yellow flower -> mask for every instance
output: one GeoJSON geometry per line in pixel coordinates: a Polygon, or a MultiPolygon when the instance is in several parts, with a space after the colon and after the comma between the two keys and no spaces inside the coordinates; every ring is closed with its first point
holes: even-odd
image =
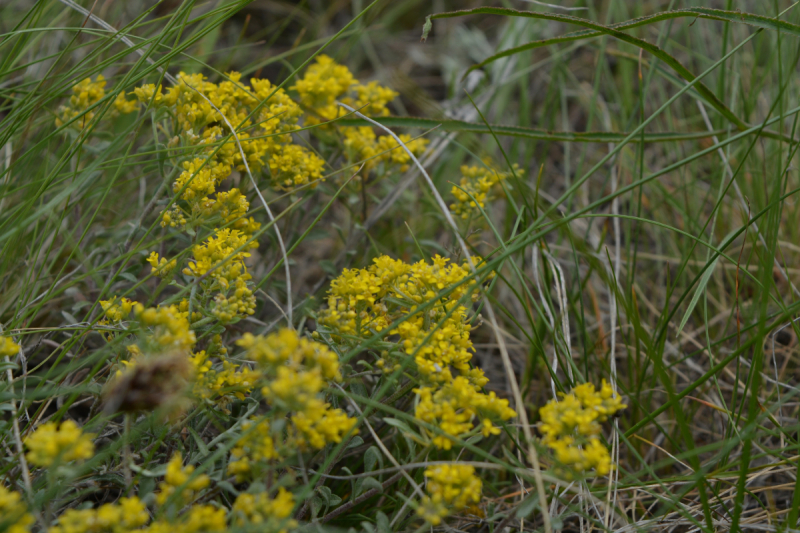
{"type": "Polygon", "coordinates": [[[309,403],[305,410],[299,411],[292,416],[291,420],[296,431],[295,436],[297,446],[304,450],[310,448],[321,449],[328,443],[339,443],[346,434],[352,430],[352,435],[359,432],[353,429],[356,423],[356,419],[350,418],[340,409],[331,409],[330,405],[317,401],[309,403]]]}
{"type": "Polygon", "coordinates": [[[306,410],[325,385],[319,371],[300,371],[285,366],[277,368],[277,377],[262,388],[262,393],[272,403],[278,403],[290,410],[306,410]]]}
{"type": "Polygon", "coordinates": [[[118,323],[124,320],[131,312],[133,307],[138,303],[127,298],[117,298],[115,295],[111,300],[105,301],[100,301],[101,306],[105,314],[108,323],[118,323]]]}
{"type": "Polygon", "coordinates": [[[141,527],[148,523],[150,518],[145,506],[136,496],[128,498],[121,498],[118,502],[105,504],[96,509],[68,509],[58,518],[57,525],[49,528],[48,533],[123,533],[141,527]]]}
{"type": "Polygon", "coordinates": [[[348,91],[352,85],[356,82],[352,74],[345,66],[336,64],[333,59],[326,55],[322,54],[316,57],[316,62],[308,68],[303,78],[299,80],[290,88],[297,91],[303,104],[309,107],[320,107],[332,105],[335,100],[348,91]]]}
{"type": "Polygon", "coordinates": [[[190,482],[189,480],[196,468],[191,465],[183,466],[182,457],[180,452],[176,452],[167,464],[167,469],[164,481],[159,484],[160,491],[156,497],[157,502],[162,506],[176,489],[186,484],[181,494],[184,502],[192,501],[197,493],[208,486],[210,482],[209,476],[202,474],[195,476],[190,482]]]}
{"type": "Polygon", "coordinates": [[[258,421],[252,419],[242,423],[242,431],[243,435],[237,442],[231,453],[234,460],[228,464],[228,473],[236,476],[238,482],[242,482],[248,478],[252,471],[252,463],[269,460],[277,457],[269,421],[265,419],[258,421]]]}
{"type": "MultiPolygon", "coordinates": [[[[492,192],[500,182],[511,176],[511,172],[501,172],[490,167],[487,160],[483,166],[469,166],[465,165],[461,167],[462,177],[460,181],[460,187],[453,185],[451,192],[456,201],[450,205],[451,212],[467,220],[470,216],[479,214],[478,206],[485,208],[486,203],[493,199],[492,192]]],[[[519,173],[520,169],[515,165],[514,172],[519,173]]]]}
{"type": "Polygon", "coordinates": [[[481,499],[482,482],[476,475],[472,466],[453,463],[428,467],[425,472],[427,496],[423,498],[417,513],[432,525],[438,525],[442,519],[451,514],[459,511],[471,504],[477,504],[481,499]]]}
{"type": "Polygon", "coordinates": [[[13,341],[10,337],[0,336],[0,357],[5,356],[14,356],[19,352],[20,346],[13,341]]]}
{"type": "Polygon", "coordinates": [[[325,162],[313,153],[303,147],[293,144],[284,144],[279,147],[268,161],[271,178],[271,185],[277,189],[290,190],[300,186],[321,180],[325,162]]]}
{"type": "Polygon", "coordinates": [[[594,469],[597,475],[607,475],[611,469],[610,456],[608,451],[598,438],[602,430],[600,423],[626,407],[619,396],[615,395],[610,385],[604,379],[600,390],[596,391],[593,383],[580,384],[567,394],[560,394],[560,400],[553,399],[540,409],[541,424],[539,429],[543,435],[543,443],[553,450],[556,460],[563,465],[577,472],[588,471],[594,469]]]}
{"type": "Polygon", "coordinates": [[[236,344],[246,349],[246,357],[256,362],[267,370],[276,369],[286,364],[291,368],[319,369],[320,377],[326,380],[341,380],[338,356],[325,345],[300,336],[295,330],[284,328],[266,337],[246,333],[236,344]]]}
{"type": "Polygon", "coordinates": [[[153,328],[148,332],[147,339],[162,349],[177,349],[183,351],[189,351],[196,341],[195,333],[191,329],[186,313],[181,312],[175,305],[155,308],[146,308],[137,302],[133,307],[134,315],[142,326],[153,328]]]}
{"type": "Polygon", "coordinates": [[[72,87],[72,95],[69,101],[69,105],[61,106],[58,111],[56,121],[56,126],[59,127],[82,114],[83,117],[71,125],[76,128],[80,129],[94,118],[95,112],[86,110],[91,107],[102,99],[105,95],[105,89],[106,81],[102,75],[98,75],[94,82],[90,78],[86,78],[72,87]]]}
{"type": "Polygon", "coordinates": [[[33,516],[28,512],[27,507],[23,501],[19,493],[10,490],[0,484],[0,525],[4,526],[7,533],[26,533],[30,530],[30,526],[34,521],[33,516]]]}
{"type": "Polygon", "coordinates": [[[194,505],[189,510],[182,518],[179,531],[183,533],[216,532],[222,532],[227,531],[226,518],[225,510],[211,505],[194,505]]]}
{"type": "Polygon", "coordinates": [[[134,93],[140,103],[147,104],[153,99],[155,93],[155,99],[154,104],[159,105],[163,98],[160,85],[156,90],[155,84],[146,84],[142,86],[134,89],[134,93]]]}
{"type": "Polygon", "coordinates": [[[139,103],[135,100],[128,100],[123,92],[121,92],[116,96],[114,104],[117,111],[124,114],[128,114],[136,111],[139,105],[139,103]]]}
{"type": "Polygon", "coordinates": [[[94,453],[94,446],[92,442],[93,434],[84,434],[74,421],[68,419],[59,425],[53,421],[43,424],[25,439],[25,445],[29,450],[26,457],[31,464],[43,467],[48,467],[57,462],[78,460],[91,458],[94,453]]]}
{"type": "Polygon", "coordinates": [[[297,521],[289,519],[295,504],[293,495],[282,487],[274,498],[269,498],[266,493],[253,494],[243,493],[238,496],[232,508],[233,521],[234,525],[243,526],[250,524],[257,526],[259,531],[266,531],[278,533],[285,533],[290,529],[297,528],[297,521]]]}
{"type": "Polygon", "coordinates": [[[458,436],[465,434],[473,429],[473,419],[477,417],[481,418],[481,430],[484,435],[499,434],[500,430],[492,425],[491,418],[507,420],[517,415],[509,406],[507,400],[497,398],[493,391],[488,394],[481,393],[466,377],[460,376],[436,389],[426,387],[414,390],[420,395],[415,411],[416,418],[438,426],[446,435],[435,435],[433,439],[433,444],[442,449],[451,449],[452,442],[447,435],[458,436]]]}
{"type": "Polygon", "coordinates": [[[159,258],[159,254],[154,250],[146,260],[152,267],[152,273],[160,277],[167,277],[177,265],[176,259],[168,260],[165,258],[159,258]]]}

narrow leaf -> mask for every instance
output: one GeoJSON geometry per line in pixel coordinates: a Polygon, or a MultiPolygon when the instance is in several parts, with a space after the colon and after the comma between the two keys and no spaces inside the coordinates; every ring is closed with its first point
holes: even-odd
{"type": "Polygon", "coordinates": [[[703,274],[699,282],[696,290],[681,321],[675,337],[679,336],[694,309],[708,282],[715,269],[715,267],[720,256],[718,254],[715,259],[703,274]]]}

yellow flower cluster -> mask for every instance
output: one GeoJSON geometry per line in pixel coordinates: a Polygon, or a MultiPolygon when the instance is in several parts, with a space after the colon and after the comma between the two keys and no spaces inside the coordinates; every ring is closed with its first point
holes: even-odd
{"type": "Polygon", "coordinates": [[[195,333],[191,329],[188,318],[188,313],[180,310],[177,306],[172,305],[155,308],[146,308],[137,302],[133,307],[134,316],[142,326],[151,328],[151,332],[147,337],[151,344],[163,350],[177,350],[181,352],[188,352],[194,345],[196,341],[195,333]]]}
{"type": "Polygon", "coordinates": [[[291,189],[301,185],[312,184],[322,178],[323,161],[311,151],[293,142],[291,133],[298,129],[298,120],[303,113],[299,105],[291,99],[283,89],[277,89],[268,80],[250,79],[250,87],[241,84],[241,73],[229,72],[227,80],[217,84],[210,82],[201,74],[179,74],[177,83],[163,93],[152,85],[139,86],[134,92],[140,102],[169,110],[174,120],[175,127],[189,147],[195,147],[202,155],[183,162],[184,171],[173,185],[174,192],[182,191],[181,198],[188,203],[189,213],[196,216],[213,209],[215,202],[211,197],[223,181],[229,177],[234,168],[244,172],[248,166],[254,172],[265,171],[273,187],[291,189]],[[226,119],[234,127],[246,159],[246,166],[235,139],[229,137],[226,119]]]}
{"type": "Polygon", "coordinates": [[[432,525],[436,526],[447,516],[463,509],[469,505],[480,502],[482,482],[475,474],[474,467],[467,465],[454,463],[428,467],[425,472],[427,496],[423,499],[417,511],[419,515],[432,525]]]}
{"type": "MultiPolygon", "coordinates": [[[[100,323],[119,323],[132,312],[134,317],[145,330],[142,342],[148,354],[155,354],[168,352],[179,357],[187,357],[192,366],[194,379],[192,389],[195,396],[202,399],[214,401],[222,404],[227,403],[233,398],[243,399],[253,388],[259,375],[245,366],[236,364],[227,359],[227,349],[223,346],[220,334],[212,336],[205,349],[195,353],[190,353],[196,342],[196,336],[190,325],[188,317],[188,300],[182,300],[179,305],[166,306],[146,309],[140,304],[126,298],[114,299],[100,302],[105,312],[105,319],[100,323]]],[[[135,343],[127,347],[129,352],[133,357],[133,361],[122,361],[129,373],[134,371],[142,352],[135,343]]],[[[219,270],[232,271],[239,267],[233,265],[219,270]]]]}
{"type": "Polygon", "coordinates": [[[20,346],[13,341],[10,337],[0,336],[0,357],[9,356],[14,356],[19,352],[20,346]]]}
{"type": "Polygon", "coordinates": [[[198,492],[209,486],[210,480],[206,474],[199,474],[189,481],[195,469],[192,465],[183,466],[182,455],[178,451],[172,457],[168,463],[164,481],[159,485],[160,491],[156,498],[157,502],[162,506],[178,488],[184,487],[180,495],[184,502],[189,502],[193,500],[198,492]]]}
{"type": "MultiPolygon", "coordinates": [[[[345,269],[339,277],[332,281],[328,299],[328,308],[319,313],[319,323],[330,331],[337,342],[359,341],[384,330],[397,320],[402,319],[401,323],[389,333],[397,343],[397,349],[385,352],[397,361],[402,354],[413,355],[423,386],[415,390],[419,396],[415,416],[422,421],[437,426],[444,434],[433,435],[433,445],[443,449],[451,449],[452,443],[448,436],[458,437],[472,430],[477,419],[485,435],[500,433],[491,420],[506,420],[516,415],[506,400],[497,398],[494,394],[485,394],[480,390],[488,381],[481,370],[470,366],[473,348],[470,336],[468,309],[461,299],[465,297],[469,303],[475,296],[475,281],[464,282],[445,297],[438,296],[440,292],[464,281],[471,274],[468,265],[450,264],[448,259],[437,256],[429,263],[421,261],[412,265],[383,256],[375,259],[369,268],[355,270],[345,269]],[[435,305],[423,312],[415,312],[419,305],[433,301],[435,305]]],[[[385,370],[396,369],[399,362],[388,366],[385,359],[379,359],[376,366],[385,370]]]]}
{"type": "MultiPolygon", "coordinates": [[[[105,90],[106,82],[102,75],[98,75],[94,82],[88,77],[72,87],[72,95],[69,101],[69,105],[61,106],[58,111],[55,125],[59,127],[82,114],[82,119],[73,123],[73,127],[80,129],[94,118],[95,112],[87,110],[99,102],[106,94],[105,90]]],[[[115,99],[113,112],[117,112],[125,114],[135,112],[137,108],[137,101],[127,101],[125,94],[121,92],[115,99]]]]}
{"type": "MultiPolygon", "coordinates": [[[[211,337],[205,349],[195,353],[190,352],[196,342],[196,336],[190,325],[188,317],[188,300],[183,300],[177,305],[146,309],[140,304],[125,298],[115,298],[101,303],[105,313],[105,319],[100,323],[118,323],[133,312],[134,317],[144,329],[142,343],[148,354],[162,354],[166,352],[180,358],[186,357],[191,364],[194,379],[192,390],[196,397],[221,403],[227,403],[233,398],[243,399],[254,387],[258,375],[245,366],[235,364],[227,359],[227,349],[223,346],[221,336],[217,334],[211,337]],[[215,360],[219,360],[220,364],[215,364],[215,360]]],[[[143,351],[135,343],[127,347],[129,354],[134,358],[130,361],[122,361],[128,373],[134,373],[143,351]]],[[[235,266],[226,269],[227,273],[239,267],[235,266]]],[[[196,320],[201,317],[194,313],[192,318],[196,320]]],[[[166,361],[161,355],[159,361],[166,361]]],[[[123,374],[119,371],[117,377],[123,374]]]]}
{"type": "MultiPolygon", "coordinates": [[[[450,205],[451,211],[465,220],[474,215],[479,215],[478,206],[485,208],[486,203],[493,199],[492,192],[500,182],[508,178],[512,174],[508,172],[502,172],[490,167],[488,160],[481,166],[471,166],[463,165],[461,169],[462,177],[460,181],[460,186],[453,186],[451,192],[455,199],[454,203],[450,205]]],[[[514,172],[521,172],[515,164],[514,172]]]]}
{"type": "Polygon", "coordinates": [[[159,258],[159,254],[157,252],[153,251],[147,259],[147,262],[151,265],[153,274],[163,278],[168,277],[177,265],[176,259],[168,260],[163,257],[159,258]]]}
{"type": "MultiPolygon", "coordinates": [[[[378,117],[391,115],[387,105],[397,97],[398,93],[373,81],[366,84],[359,83],[345,66],[337,64],[334,60],[325,55],[319,55],[303,76],[292,88],[299,94],[301,103],[313,111],[306,120],[306,124],[317,124],[324,121],[330,121],[345,115],[349,112],[337,105],[337,100],[367,116],[378,117]]],[[[340,127],[346,153],[351,163],[365,161],[364,175],[367,175],[381,164],[387,167],[395,167],[404,173],[411,159],[392,136],[386,135],[378,136],[371,126],[340,127]]],[[[421,155],[425,150],[429,141],[425,139],[413,139],[408,134],[398,135],[402,142],[417,156],[421,155]]]]}
{"type": "Polygon", "coordinates": [[[128,316],[129,316],[133,308],[133,306],[138,303],[127,298],[117,298],[115,295],[111,300],[105,301],[101,301],[100,303],[105,315],[104,319],[99,323],[104,324],[117,324],[123,321],[128,316]]]}
{"type": "Polygon", "coordinates": [[[277,457],[271,432],[271,427],[268,420],[264,419],[259,421],[251,419],[243,422],[242,427],[243,434],[230,453],[233,459],[228,466],[228,473],[236,476],[237,482],[243,482],[252,475],[254,465],[277,457]]]}
{"type": "MultiPolygon", "coordinates": [[[[412,158],[408,154],[391,135],[377,136],[373,128],[368,126],[343,127],[344,144],[348,157],[353,162],[365,161],[365,175],[378,168],[380,164],[397,168],[402,172],[407,171],[412,158]]],[[[413,139],[409,134],[400,134],[398,136],[402,143],[418,158],[424,152],[430,142],[424,138],[413,139]]]]}
{"type": "Polygon", "coordinates": [[[48,467],[56,463],[87,459],[94,455],[93,435],[83,433],[80,427],[72,420],[67,420],[59,424],[52,422],[47,422],[38,427],[34,432],[25,439],[24,443],[28,450],[26,457],[29,463],[42,467],[48,467]]]}
{"type": "MultiPolygon", "coordinates": [[[[500,429],[493,425],[492,419],[507,420],[517,415],[509,406],[507,400],[497,398],[494,392],[487,394],[481,393],[467,377],[459,376],[439,388],[425,387],[415,390],[420,397],[414,415],[422,421],[437,425],[448,435],[458,436],[473,430],[473,419],[477,417],[481,420],[481,432],[486,437],[500,433],[500,429]]],[[[452,441],[444,435],[436,435],[432,443],[440,449],[451,449],[452,441]]]]}
{"type": "Polygon", "coordinates": [[[320,397],[328,381],[335,381],[341,379],[337,355],[324,345],[299,336],[295,330],[283,329],[266,337],[247,334],[236,343],[245,349],[247,358],[256,362],[264,383],[261,392],[276,411],[288,414],[291,422],[287,444],[303,450],[311,448],[322,449],[327,443],[339,443],[344,435],[351,431],[356,421],[348,417],[341,409],[333,408],[320,397]]]}
{"type": "Polygon", "coordinates": [[[117,502],[105,504],[96,509],[69,509],[59,516],[56,525],[47,529],[48,533],[129,533],[133,532],[146,533],[172,533],[176,531],[195,533],[206,532],[220,532],[227,531],[227,514],[225,510],[211,505],[200,504],[191,506],[186,512],[177,517],[150,522],[150,516],[143,502],[136,497],[122,498],[117,502]]]}
{"type": "MultiPolygon", "coordinates": [[[[155,343],[155,351],[178,349],[189,352],[196,342],[190,324],[211,317],[219,324],[228,325],[255,313],[256,300],[246,262],[258,244],[254,237],[261,225],[249,216],[250,204],[244,191],[224,185],[233,172],[249,169],[257,176],[264,176],[273,188],[289,190],[321,181],[325,162],[298,141],[298,129],[342,116],[337,99],[373,117],[389,115],[388,105],[398,94],[375,82],[359,83],[348,69],[326,56],[319,56],[290,90],[277,89],[269,80],[252,78],[247,85],[240,74],[232,71],[224,82],[212,83],[201,74],[179,73],[176,83],[166,89],[149,83],[134,89],[135,101],[117,100],[119,111],[130,112],[140,105],[152,106],[171,121],[170,155],[177,170],[172,187],[173,201],[162,213],[162,226],[185,230],[195,243],[184,264],[153,251],[147,258],[152,274],[166,279],[179,273],[192,279],[198,288],[191,302],[185,299],[174,306],[160,306],[143,312],[134,310],[135,302],[120,297],[102,302],[105,314],[102,324],[118,325],[131,314],[154,332],[145,338],[155,343]],[[236,138],[232,138],[229,126],[236,128],[236,138]]],[[[226,353],[207,348],[191,355],[197,378],[194,389],[198,397],[224,402],[232,396],[240,398],[251,390],[255,378],[246,368],[228,361],[226,353]]],[[[346,144],[345,151],[357,158],[373,158],[372,166],[381,161],[387,165],[405,167],[410,159],[390,136],[377,136],[372,128],[344,127],[339,137],[331,136],[332,127],[313,128],[312,132],[324,143],[332,140],[346,144]]],[[[69,108],[58,120],[68,118],[100,101],[106,93],[106,81],[100,76],[94,81],[87,79],[75,86],[69,108]]],[[[311,424],[300,415],[297,421],[310,442],[320,443],[314,429],[319,423],[331,422],[333,428],[344,424],[342,417],[315,419],[311,424]]],[[[421,153],[428,141],[403,138],[416,153],[421,153]]],[[[276,386],[291,385],[291,375],[277,376],[276,386]]],[[[308,391],[319,388],[310,381],[308,391]]]]}
{"type": "Polygon", "coordinates": [[[31,525],[34,521],[33,517],[29,512],[19,493],[9,490],[0,483],[0,529],[8,533],[27,533],[31,525]]]}
{"type": "Polygon", "coordinates": [[[580,384],[567,394],[559,393],[560,399],[553,399],[540,409],[541,422],[540,430],[543,435],[543,443],[553,450],[556,460],[561,464],[576,472],[593,470],[600,476],[606,475],[612,470],[609,452],[599,439],[601,428],[600,423],[626,407],[604,379],[600,390],[595,390],[593,383],[580,384]]]}
{"type": "Polygon", "coordinates": [[[236,317],[252,315],[255,310],[255,297],[246,282],[251,279],[243,260],[251,255],[246,251],[258,247],[257,242],[251,240],[247,234],[235,229],[219,229],[203,243],[195,245],[193,249],[194,261],[182,272],[188,276],[200,277],[207,276],[202,284],[205,291],[215,294],[212,314],[222,323],[231,323],[236,317]]]}
{"type": "MultiPolygon", "coordinates": [[[[114,102],[114,114],[135,112],[142,105],[151,106],[159,118],[159,129],[172,136],[167,155],[174,170],[170,204],[161,214],[162,227],[185,232],[193,244],[186,254],[169,251],[167,258],[154,251],[146,259],[152,275],[166,279],[158,287],[191,285],[191,295],[171,305],[163,303],[147,307],[133,300],[116,296],[101,302],[103,317],[99,324],[114,326],[109,341],[116,335],[136,335],[121,363],[128,369],[117,373],[108,396],[125,413],[153,404],[147,397],[173,384],[166,376],[174,368],[181,394],[188,389],[208,407],[221,409],[258,391],[269,406],[266,415],[245,421],[231,454],[228,470],[240,483],[259,477],[278,462],[290,462],[298,451],[319,450],[357,432],[355,419],[326,401],[325,390],[331,382],[343,379],[337,353],[287,328],[266,336],[244,335],[237,344],[245,351],[243,364],[230,357],[222,339],[226,327],[254,313],[256,300],[247,264],[261,224],[252,218],[246,188],[231,187],[231,175],[248,170],[274,189],[292,191],[299,187],[313,187],[323,179],[326,162],[312,150],[300,129],[344,116],[337,99],[369,116],[389,116],[388,105],[398,94],[374,82],[360,84],[347,68],[322,55],[286,92],[265,80],[251,79],[248,85],[233,71],[224,82],[212,83],[201,74],[180,74],[172,87],[145,85],[134,89],[135,102],[121,95],[114,102]]],[[[285,533],[298,525],[291,517],[295,497],[283,487],[272,493],[241,493],[229,512],[214,505],[193,503],[211,483],[207,475],[193,476],[194,466],[184,466],[180,452],[171,456],[153,504],[158,519],[152,520],[145,504],[134,497],[88,509],[72,509],[57,517],[51,533],[127,532],[132,530],[153,533],[224,531],[233,526],[285,533]],[[162,508],[172,496],[178,500],[172,510],[162,508]]],[[[420,348],[431,325],[452,311],[437,350],[419,349],[419,366],[427,369],[423,383],[430,388],[435,405],[449,402],[468,417],[504,417],[499,400],[478,390],[485,382],[480,372],[469,368],[470,351],[466,305],[457,301],[472,291],[466,283],[434,310],[419,317],[416,330],[405,328],[400,349],[410,353],[420,348]],[[470,407],[457,405],[456,396],[472,403],[470,407]]],[[[437,291],[463,280],[469,271],[438,257],[435,264],[408,265],[385,258],[374,273],[386,286],[370,296],[369,305],[390,305],[375,321],[387,326],[397,317],[434,298],[437,291]],[[403,299],[403,305],[388,304],[389,299],[403,299]]],[[[334,123],[310,130],[322,147],[335,142],[349,165],[368,158],[365,176],[375,168],[383,173],[406,168],[411,159],[391,136],[377,134],[371,127],[338,127],[334,123]]],[[[30,462],[41,466],[89,457],[93,452],[91,436],[82,434],[73,422],[45,424],[26,440],[30,462]]],[[[92,108],[107,97],[105,80],[101,77],[76,84],[69,104],[58,110],[58,126],[83,115],[83,124],[96,117],[92,108]]],[[[403,135],[401,140],[416,154],[422,154],[428,141],[403,135]]],[[[16,344],[0,336],[0,349],[14,355],[16,344]]],[[[348,288],[355,303],[361,295],[348,288]]],[[[430,415],[437,424],[446,416],[430,415]]],[[[23,529],[30,522],[20,519],[23,529]]]]}
{"type": "Polygon", "coordinates": [[[140,528],[148,523],[150,518],[145,505],[136,496],[128,498],[121,498],[118,502],[105,504],[95,509],[69,509],[60,516],[56,525],[48,529],[48,533],[126,533],[140,528]]]}
{"type": "Polygon", "coordinates": [[[259,373],[252,370],[246,365],[238,365],[227,359],[227,349],[221,345],[221,339],[219,335],[215,335],[207,349],[193,354],[190,358],[195,370],[195,379],[193,387],[193,392],[197,397],[222,403],[227,403],[233,398],[244,399],[246,394],[252,391],[259,377],[259,373]],[[213,359],[218,359],[220,363],[216,369],[213,359]]]}
{"type": "Polygon", "coordinates": [[[232,508],[233,522],[234,526],[252,526],[259,531],[264,531],[274,533],[284,533],[297,527],[297,522],[289,518],[294,508],[294,498],[292,494],[281,487],[274,498],[270,498],[264,493],[255,494],[243,493],[238,496],[232,508]]]}

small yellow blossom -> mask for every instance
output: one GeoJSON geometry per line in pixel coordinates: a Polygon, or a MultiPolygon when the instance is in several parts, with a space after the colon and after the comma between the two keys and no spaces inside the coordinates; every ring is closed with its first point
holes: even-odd
{"type": "Polygon", "coordinates": [[[312,108],[328,106],[334,103],[336,99],[347,92],[356,81],[352,74],[345,66],[337,64],[333,59],[326,55],[322,54],[316,57],[316,62],[308,68],[303,78],[299,80],[290,88],[297,91],[301,98],[301,102],[305,105],[312,108]]]}
{"type": "Polygon", "coordinates": [[[154,250],[146,260],[152,267],[152,273],[160,277],[166,277],[173,271],[177,264],[176,259],[168,260],[164,257],[159,258],[159,254],[154,250]]]}
{"type": "Polygon", "coordinates": [[[133,306],[134,315],[141,325],[150,328],[147,335],[148,341],[162,349],[190,350],[196,341],[195,333],[191,329],[186,313],[181,312],[175,305],[155,308],[146,308],[138,303],[133,306]]]}
{"type": "Polygon", "coordinates": [[[436,425],[446,434],[433,436],[433,445],[443,449],[450,449],[453,443],[446,435],[461,436],[474,428],[473,419],[478,416],[481,420],[481,431],[486,436],[499,433],[499,429],[493,426],[492,419],[507,420],[517,415],[509,406],[507,400],[497,398],[493,391],[485,395],[465,377],[460,376],[436,389],[426,387],[414,390],[420,395],[414,414],[418,419],[436,425]]]}
{"type": "Polygon", "coordinates": [[[477,504],[481,499],[482,482],[475,474],[473,466],[454,463],[428,467],[425,472],[427,496],[423,499],[417,511],[419,515],[432,525],[438,525],[442,519],[465,508],[471,504],[477,504]]]}
{"type": "Polygon", "coordinates": [[[155,84],[146,84],[134,89],[134,94],[140,103],[147,104],[153,99],[155,104],[159,105],[163,98],[160,85],[156,90],[155,84]]]}
{"type": "Polygon", "coordinates": [[[29,512],[19,493],[9,490],[0,483],[0,526],[4,526],[6,533],[28,533],[31,525],[34,521],[33,517],[29,512]]]}
{"type": "MultiPolygon", "coordinates": [[[[491,168],[487,162],[482,166],[469,166],[465,165],[461,167],[462,177],[460,181],[460,187],[453,185],[451,192],[456,201],[450,205],[451,212],[466,220],[473,215],[479,214],[478,206],[485,208],[487,202],[493,199],[492,192],[500,182],[511,176],[511,172],[502,172],[491,168]]],[[[519,167],[514,166],[514,173],[520,173],[519,167]]]]}
{"type": "Polygon", "coordinates": [[[139,105],[136,100],[127,100],[125,93],[121,92],[116,96],[114,104],[117,111],[123,114],[128,114],[134,112],[138,109],[139,105]]]}
{"type": "Polygon", "coordinates": [[[53,463],[89,459],[94,453],[94,446],[92,442],[93,434],[84,434],[74,421],[68,419],[60,424],[53,422],[44,423],[25,439],[25,445],[28,449],[26,457],[31,464],[43,467],[50,467],[53,463]]]}
{"type": "Polygon", "coordinates": [[[159,484],[160,491],[156,497],[159,504],[163,505],[176,489],[185,485],[181,494],[183,501],[188,502],[194,499],[196,493],[202,490],[208,486],[210,482],[209,476],[203,474],[197,475],[190,482],[189,480],[196,468],[191,465],[183,466],[182,457],[180,452],[176,452],[167,464],[167,469],[164,481],[159,484]]]}
{"type": "Polygon", "coordinates": [[[179,531],[183,533],[198,533],[223,532],[228,530],[226,523],[226,514],[225,510],[211,505],[194,505],[189,510],[182,518],[179,531]]]}
{"type": "Polygon", "coordinates": [[[238,482],[242,482],[250,476],[253,464],[275,458],[277,457],[269,421],[265,419],[258,421],[251,419],[242,423],[242,435],[231,452],[233,459],[228,466],[228,473],[236,476],[238,482]]]}
{"type": "Polygon", "coordinates": [[[130,531],[146,525],[150,518],[145,506],[136,496],[128,498],[121,498],[118,502],[105,504],[96,509],[68,509],[59,517],[56,525],[48,529],[48,533],[121,533],[130,531]]]}
{"type": "Polygon", "coordinates": [[[289,530],[297,527],[297,522],[289,518],[294,508],[294,498],[292,494],[281,487],[275,497],[271,498],[265,493],[253,494],[243,493],[238,496],[232,508],[233,521],[234,525],[241,526],[251,525],[257,526],[259,531],[266,531],[278,533],[285,533],[289,530]]]}
{"type": "Polygon", "coordinates": [[[560,398],[552,400],[540,409],[541,422],[540,430],[543,435],[543,443],[553,450],[556,460],[563,465],[577,472],[593,470],[599,475],[607,475],[611,469],[610,455],[607,449],[601,442],[599,438],[602,429],[600,424],[619,411],[627,407],[604,379],[601,388],[596,391],[593,383],[580,384],[567,394],[559,394],[560,398]]]}
{"type": "Polygon", "coordinates": [[[300,336],[295,330],[284,328],[266,337],[246,333],[236,344],[246,349],[246,357],[269,369],[275,369],[287,363],[290,368],[319,369],[321,378],[337,381],[341,379],[338,356],[325,345],[300,336]]]}
{"type": "Polygon", "coordinates": [[[10,337],[0,336],[0,357],[7,356],[14,356],[19,352],[20,346],[13,341],[10,337]]]}
{"type": "Polygon", "coordinates": [[[106,323],[118,323],[124,320],[131,312],[134,306],[138,303],[127,298],[120,298],[114,297],[110,300],[100,302],[102,308],[105,314],[106,319],[106,323]]]}
{"type": "Polygon", "coordinates": [[[296,431],[294,437],[299,448],[304,450],[310,448],[321,449],[327,444],[341,442],[345,435],[349,433],[354,434],[359,432],[353,428],[358,420],[348,417],[346,413],[340,409],[332,409],[329,404],[318,402],[313,402],[304,410],[296,413],[290,418],[296,431]]]}

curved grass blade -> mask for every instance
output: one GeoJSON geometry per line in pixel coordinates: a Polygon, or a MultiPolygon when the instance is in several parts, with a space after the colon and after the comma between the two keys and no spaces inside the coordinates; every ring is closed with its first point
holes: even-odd
{"type": "MultiPolygon", "coordinates": [[[[599,35],[606,34],[637,47],[650,53],[668,65],[674,70],[685,80],[690,83],[695,81],[696,76],[671,55],[666,52],[659,47],[641,39],[629,35],[613,27],[605,26],[589,20],[569,15],[539,12],[521,11],[505,8],[480,7],[476,9],[447,12],[429,15],[429,19],[450,18],[479,14],[518,17],[557,21],[581,26],[594,31],[599,35]]],[[[741,131],[750,127],[738,117],[702,82],[695,82],[695,88],[702,97],[723,116],[733,124],[741,131]]],[[[499,53],[468,69],[467,74],[473,70],[487,65],[496,60],[522,51],[521,47],[516,47],[499,53]]],[[[782,135],[770,132],[763,132],[764,136],[786,140],[782,135]]],[[[800,27],[795,26],[792,30],[793,34],[800,35],[800,27]]],[[[701,12],[691,11],[692,15],[700,18],[701,12]]],[[[651,18],[648,23],[658,21],[651,18]]],[[[646,22],[638,22],[639,26],[646,22]]]]}
{"type": "MultiPolygon", "coordinates": [[[[526,138],[536,140],[565,142],[602,143],[615,143],[620,142],[630,134],[623,132],[608,132],[604,131],[574,132],[553,131],[515,126],[495,125],[488,125],[449,119],[440,120],[414,117],[393,116],[374,119],[388,127],[407,127],[425,129],[437,128],[449,132],[468,132],[484,134],[494,133],[498,135],[526,138]]],[[[693,140],[724,134],[728,130],[720,130],[713,132],[703,131],[693,132],[679,132],[649,133],[644,135],[644,142],[648,143],[693,140]]],[[[355,118],[347,118],[334,121],[341,126],[364,126],[368,125],[366,120],[355,118]]],[[[642,142],[642,137],[637,137],[629,142],[642,142]]]]}
{"type": "MultiPolygon", "coordinates": [[[[749,13],[745,13],[698,7],[694,7],[665,12],[608,25],[607,28],[617,30],[626,30],[672,19],[688,17],[729,22],[734,22],[765,29],[783,32],[800,37],[800,26],[779,20],[749,13]]],[[[581,30],[557,37],[530,42],[504,51],[487,59],[478,65],[471,67],[467,73],[508,55],[542,47],[601,36],[605,32],[597,30],[581,30]]],[[[437,18],[434,14],[433,18],[437,18]]]]}

